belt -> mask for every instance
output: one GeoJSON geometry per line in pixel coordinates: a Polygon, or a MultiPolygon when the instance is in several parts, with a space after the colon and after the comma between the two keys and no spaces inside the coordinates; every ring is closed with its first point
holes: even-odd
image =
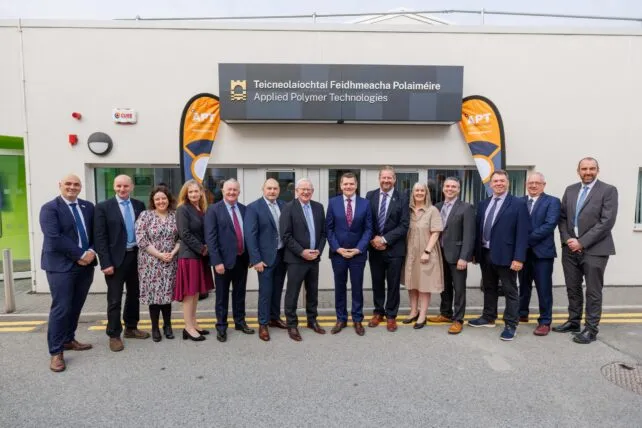
{"type": "Polygon", "coordinates": [[[137,251],[138,247],[133,247],[129,248],[126,248],[126,252],[132,252],[137,251]]]}

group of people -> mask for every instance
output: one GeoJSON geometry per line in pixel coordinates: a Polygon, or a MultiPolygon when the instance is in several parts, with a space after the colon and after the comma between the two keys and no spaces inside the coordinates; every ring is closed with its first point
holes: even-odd
{"type": "Polygon", "coordinates": [[[449,334],[461,333],[464,323],[468,264],[480,263],[485,306],[480,317],[467,322],[470,327],[495,327],[499,291],[501,287],[506,299],[502,340],[513,340],[519,322],[528,321],[532,282],[538,293],[540,313],[535,334],[543,337],[551,331],[553,261],[556,256],[554,229],[559,226],[562,248],[562,262],[569,300],[569,319],[553,331],[578,333],[573,341],[588,344],[596,339],[601,313],[603,277],[608,258],[615,252],[611,233],[617,213],[617,189],[597,179],[599,168],[597,160],[584,157],[577,166],[581,181],[566,188],[562,201],[545,193],[544,175],[535,172],[527,178],[527,197],[511,196],[507,172],[495,169],[490,178],[492,196],[475,207],[459,198],[461,187],[457,177],[448,177],[443,184],[444,201],[433,206],[427,185],[415,182],[409,197],[395,189],[396,177],[394,167],[386,166],[379,170],[379,188],[368,192],[365,199],[357,195],[357,177],[348,171],[340,179],[341,194],[329,200],[327,209],[313,198],[313,183],[305,178],[296,181],[296,199],[286,203],[279,199],[280,183],[270,178],[262,185],[263,196],[246,206],[238,202],[241,185],[233,178],[223,183],[222,200],[209,206],[201,183],[191,179],[182,186],[176,202],[166,186],[156,186],[150,193],[148,205],[131,197],[134,182],[124,174],[114,179],[114,197],[96,204],[78,198],[82,181],[73,174],[60,180],[60,196],[43,205],[39,218],[44,236],[42,262],[50,287],[52,299],[48,335],[51,371],[65,371],[64,350],[83,351],[92,347],[76,340],[74,332],[98,262],[107,282],[109,348],[116,353],[124,348],[123,339],[148,339],[150,334],[139,329],[139,302],[149,306],[152,340],[173,339],[171,301],[182,301],[184,324],[182,338],[201,342],[209,332],[199,326],[196,314],[199,295],[216,290],[216,337],[221,343],[227,340],[229,295],[231,287],[234,328],[246,334],[256,333],[245,321],[246,282],[249,268],[257,272],[259,285],[258,300],[259,339],[270,341],[270,327],[285,329],[292,340],[302,341],[296,309],[301,287],[305,287],[306,327],[319,334],[327,333],[317,321],[319,262],[327,242],[334,276],[336,323],[329,332],[336,335],[348,326],[347,281],[351,284],[351,320],[356,335],[364,336],[363,279],[367,260],[371,272],[374,310],[367,326],[373,328],[385,321],[388,332],[396,332],[401,283],[409,291],[410,313],[401,321],[421,330],[427,322],[450,322],[449,334]],[[440,315],[427,318],[427,310],[433,293],[441,293],[440,315]],[[582,280],[587,281],[585,329],[580,333],[583,304],[582,280]],[[281,319],[281,294],[286,287],[283,309],[285,320],[281,319]],[[123,308],[122,292],[127,291],[123,308]]]}

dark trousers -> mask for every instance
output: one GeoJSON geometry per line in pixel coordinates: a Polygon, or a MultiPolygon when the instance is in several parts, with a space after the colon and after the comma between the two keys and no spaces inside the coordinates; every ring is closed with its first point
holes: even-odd
{"type": "Polygon", "coordinates": [[[444,270],[444,290],[441,295],[440,313],[444,316],[463,323],[466,305],[466,290],[467,270],[457,270],[457,264],[448,263],[444,258],[443,262],[444,270]],[[453,299],[454,301],[454,313],[453,310],[453,299]]]}
{"type": "Polygon", "coordinates": [[[505,325],[516,329],[518,323],[519,301],[519,297],[517,285],[517,272],[511,270],[509,266],[500,266],[492,263],[489,250],[483,248],[482,253],[481,267],[484,302],[482,316],[485,320],[493,322],[497,319],[498,293],[498,284],[501,279],[501,281],[506,303],[503,318],[505,325]]]}
{"type": "Polygon", "coordinates": [[[122,331],[121,316],[122,297],[124,286],[126,287],[126,296],[122,316],[123,321],[127,329],[136,329],[140,318],[139,309],[139,282],[137,260],[137,250],[126,252],[122,265],[115,269],[113,275],[106,275],[108,308],[107,311],[108,322],[106,333],[110,338],[120,337],[122,331]]]}
{"type": "Polygon", "coordinates": [[[275,320],[280,319],[281,310],[280,309],[281,299],[286,273],[286,266],[283,260],[284,250],[283,248],[277,251],[277,255],[274,263],[270,266],[264,268],[263,272],[258,273],[259,290],[258,297],[258,319],[260,325],[267,325],[270,320],[275,320]]]}
{"type": "Polygon", "coordinates": [[[291,263],[287,265],[287,278],[288,276],[284,306],[284,310],[288,327],[293,328],[298,326],[298,318],[296,313],[297,307],[297,303],[302,284],[304,284],[306,292],[306,308],[307,322],[312,323],[316,321],[318,315],[317,311],[318,301],[318,281],[319,267],[318,262],[305,262],[303,263],[291,263]]]}
{"type": "Polygon", "coordinates": [[[351,307],[352,322],[363,322],[363,275],[366,261],[365,257],[359,260],[347,259],[338,254],[332,256],[331,262],[334,274],[335,292],[335,305],[337,321],[343,322],[347,322],[348,317],[347,310],[347,281],[349,272],[352,298],[351,307]]]}
{"type": "Polygon", "coordinates": [[[534,280],[537,292],[539,304],[539,313],[538,324],[550,325],[552,321],[553,295],[553,288],[552,279],[554,258],[537,258],[531,248],[527,252],[527,257],[522,270],[519,273],[519,282],[520,306],[519,315],[525,317],[529,316],[529,308],[532,291],[532,284],[534,280]]]}
{"type": "Polygon", "coordinates": [[[370,260],[369,262],[372,280],[372,284],[374,305],[374,314],[382,315],[392,319],[396,318],[400,302],[400,280],[404,259],[403,257],[389,257],[385,251],[380,251],[372,250],[370,253],[370,260]],[[386,282],[388,287],[386,292],[386,282]]]}
{"type": "Polygon", "coordinates": [[[585,326],[597,334],[602,311],[602,294],[604,275],[609,256],[597,256],[589,255],[583,252],[571,252],[567,246],[563,246],[562,263],[567,290],[568,302],[569,321],[580,326],[582,316],[583,306],[583,300],[582,280],[586,279],[586,313],[585,326]]]}
{"type": "Polygon", "coordinates": [[[232,269],[226,269],[223,275],[215,273],[216,317],[217,319],[216,328],[220,330],[226,330],[228,325],[227,321],[229,306],[230,284],[232,285],[232,311],[235,325],[239,325],[245,322],[245,309],[246,285],[248,270],[248,263],[247,254],[237,256],[235,264],[232,269]]]}
{"type": "Polygon", "coordinates": [[[52,356],[63,351],[63,345],[74,340],[79,318],[94,276],[94,266],[84,267],[78,266],[67,272],[46,272],[47,279],[49,284],[52,302],[49,316],[47,338],[49,351],[52,356]]]}

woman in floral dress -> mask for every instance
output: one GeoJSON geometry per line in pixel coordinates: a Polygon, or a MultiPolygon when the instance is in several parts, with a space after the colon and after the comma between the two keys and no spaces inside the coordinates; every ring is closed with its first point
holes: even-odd
{"type": "Polygon", "coordinates": [[[149,306],[149,310],[152,326],[152,337],[155,342],[159,342],[162,338],[159,327],[159,314],[163,313],[163,330],[167,339],[174,339],[171,323],[171,304],[173,297],[177,270],[178,236],[173,197],[166,186],[157,186],[151,192],[149,202],[149,209],[141,213],[136,223],[136,238],[139,249],[138,254],[138,266],[140,285],[140,302],[149,306]]]}

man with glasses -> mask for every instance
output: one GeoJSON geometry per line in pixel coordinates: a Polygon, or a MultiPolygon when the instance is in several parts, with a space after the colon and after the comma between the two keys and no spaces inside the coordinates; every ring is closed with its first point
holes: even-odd
{"type": "Polygon", "coordinates": [[[531,231],[529,235],[527,254],[523,269],[519,272],[520,292],[520,323],[528,323],[529,309],[533,280],[536,286],[539,304],[539,312],[538,325],[533,334],[539,336],[546,336],[550,331],[550,326],[552,319],[553,296],[552,287],[553,262],[557,255],[555,247],[554,232],[559,220],[561,204],[559,199],[544,193],[546,182],[542,173],[535,172],[527,178],[527,189],[528,195],[523,197],[530,215],[531,225],[531,231]]]}
{"type": "Polygon", "coordinates": [[[281,211],[280,222],[280,235],[285,247],[284,261],[287,265],[287,282],[284,306],[289,337],[295,341],[303,340],[298,330],[297,303],[302,284],[305,284],[306,296],[306,304],[307,326],[318,334],[325,334],[325,330],[317,322],[319,260],[324,248],[326,239],[325,213],[323,205],[311,200],[314,190],[311,180],[305,178],[298,180],[295,189],[297,198],[285,205],[281,211]]]}

